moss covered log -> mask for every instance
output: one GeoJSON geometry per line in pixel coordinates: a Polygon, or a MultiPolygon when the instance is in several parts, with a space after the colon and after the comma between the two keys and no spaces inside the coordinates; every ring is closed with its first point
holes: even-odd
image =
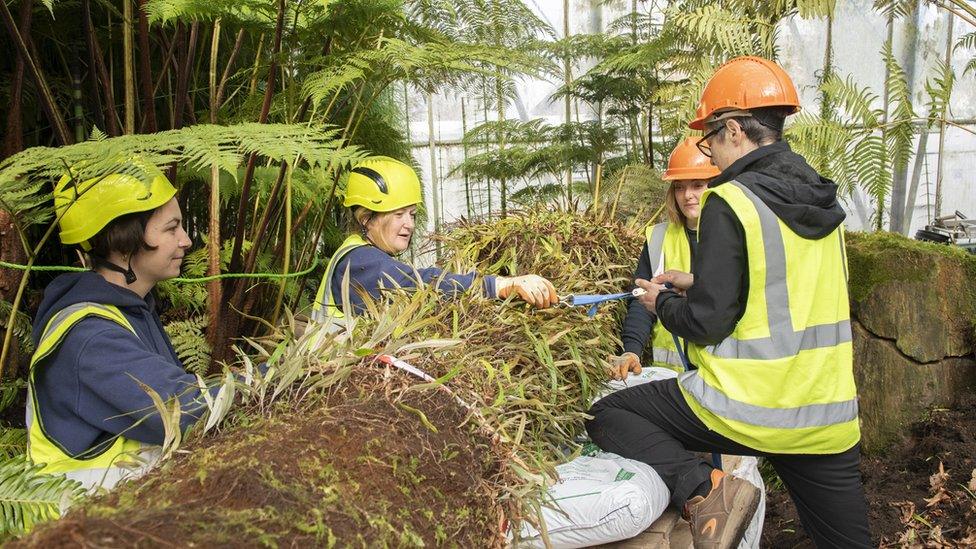
{"type": "Polygon", "coordinates": [[[976,379],[974,323],[976,319],[976,257],[956,247],[916,241],[890,233],[852,233],[847,240],[854,330],[855,370],[859,390],[864,446],[870,452],[880,451],[930,408],[949,406],[964,392],[971,391],[976,379]]]}

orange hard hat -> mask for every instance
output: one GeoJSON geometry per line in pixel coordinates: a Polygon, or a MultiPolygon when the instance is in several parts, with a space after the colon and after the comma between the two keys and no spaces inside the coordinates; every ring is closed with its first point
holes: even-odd
{"type": "Polygon", "coordinates": [[[773,61],[753,56],[734,58],[720,67],[705,86],[694,120],[689,123],[689,127],[696,130],[703,130],[706,122],[711,122],[717,114],[727,111],[741,111],[765,107],[792,107],[788,114],[793,114],[800,109],[799,99],[794,85],[788,74],[773,61]]]}
{"type": "Polygon", "coordinates": [[[681,142],[670,155],[667,169],[662,177],[664,181],[683,180],[693,180],[712,179],[720,174],[720,170],[696,147],[698,137],[688,137],[681,142]]]}

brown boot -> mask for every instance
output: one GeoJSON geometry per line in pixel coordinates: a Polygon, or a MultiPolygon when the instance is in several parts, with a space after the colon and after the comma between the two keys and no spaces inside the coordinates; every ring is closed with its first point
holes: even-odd
{"type": "Polygon", "coordinates": [[[725,474],[722,470],[714,469],[711,475],[712,488],[707,497],[697,496],[689,500],[685,506],[685,514],[690,523],[695,549],[729,549],[737,547],[745,532],[758,506],[760,499],[759,489],[745,480],[725,474]]]}

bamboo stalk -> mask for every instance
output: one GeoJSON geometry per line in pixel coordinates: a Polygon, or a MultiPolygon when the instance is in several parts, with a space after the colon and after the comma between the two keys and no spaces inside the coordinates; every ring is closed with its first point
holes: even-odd
{"type": "MultiPolygon", "coordinates": [[[[285,222],[284,227],[285,231],[284,242],[283,267],[283,274],[287,274],[290,272],[292,239],[292,229],[291,225],[292,217],[292,175],[293,169],[290,164],[285,179],[285,202],[284,206],[285,222]]],[[[272,324],[277,324],[288,280],[283,278],[281,279],[272,317],[272,324]]],[[[299,160],[296,158],[294,164],[299,160]]]]}
{"type": "Polygon", "coordinates": [[[217,71],[217,60],[219,48],[219,43],[221,22],[221,18],[219,16],[214,20],[211,44],[209,77],[210,109],[210,124],[217,124],[217,112],[219,108],[219,101],[217,81],[216,75],[217,71]]]}
{"type": "Polygon", "coordinates": [[[217,105],[218,109],[223,105],[223,98],[226,86],[229,79],[231,70],[242,47],[244,35],[244,29],[240,29],[235,40],[235,42],[230,55],[227,61],[217,89],[217,105]]]}
{"type": "MultiPolygon", "coordinates": [[[[571,61],[569,53],[570,24],[569,23],[569,0],[563,0],[563,36],[566,44],[564,64],[564,78],[567,91],[564,99],[565,101],[565,123],[568,131],[572,120],[572,106],[571,96],[569,90],[573,82],[571,68],[571,61]]],[[[564,176],[566,188],[567,205],[572,204],[573,199],[572,184],[572,167],[567,159],[564,176]]]]}
{"type": "MultiPolygon", "coordinates": [[[[440,206],[441,199],[438,186],[438,178],[436,156],[436,149],[434,133],[434,124],[433,95],[427,92],[427,109],[428,131],[430,166],[430,181],[432,192],[432,198],[434,226],[434,232],[439,234],[441,229],[440,206]]],[[[440,241],[435,241],[435,258],[440,259],[440,241]]]]}
{"type": "Polygon", "coordinates": [[[136,104],[135,87],[135,62],[133,32],[133,13],[132,0],[122,0],[123,8],[123,71],[124,93],[124,133],[130,135],[135,133],[136,104]]]}
{"type": "MultiPolygon", "coordinates": [[[[220,230],[220,200],[219,196],[220,184],[220,170],[218,164],[212,164],[211,169],[210,194],[208,213],[209,217],[208,236],[208,276],[219,275],[221,271],[220,264],[221,239],[220,230]]],[[[208,282],[208,308],[211,313],[211,320],[216,317],[222,302],[222,286],[219,278],[208,282]]],[[[208,340],[211,344],[212,348],[216,350],[217,339],[220,335],[219,324],[211,322],[207,332],[208,340]]]]}
{"type": "MultiPolygon", "coordinates": [[[[466,163],[468,159],[468,148],[467,143],[463,138],[467,133],[465,102],[463,95],[461,98],[462,146],[463,162],[466,163]]],[[[465,171],[464,176],[466,207],[467,216],[470,220],[473,216],[472,199],[469,174],[465,171]]]]}

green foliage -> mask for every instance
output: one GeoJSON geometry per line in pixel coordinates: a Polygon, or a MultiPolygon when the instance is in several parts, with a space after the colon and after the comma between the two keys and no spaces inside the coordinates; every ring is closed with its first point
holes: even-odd
{"type": "MultiPolygon", "coordinates": [[[[32,323],[30,317],[20,309],[14,317],[14,328],[13,332],[20,346],[21,351],[26,355],[33,353],[33,342],[31,337],[32,331],[32,323]]],[[[12,304],[0,298],[0,327],[6,328],[7,323],[11,317],[12,308],[12,304]]],[[[5,408],[0,404],[0,410],[5,408]]]]}
{"type": "Polygon", "coordinates": [[[935,73],[931,79],[926,82],[926,91],[928,95],[927,103],[929,122],[929,127],[938,125],[939,121],[946,119],[949,114],[949,104],[955,81],[955,74],[951,66],[943,61],[939,61],[936,66],[935,73]]]}
{"type": "Polygon", "coordinates": [[[117,173],[125,173],[148,181],[150,174],[134,163],[119,164],[120,159],[139,158],[158,167],[178,162],[200,170],[217,164],[223,171],[235,174],[244,157],[252,153],[276,162],[293,162],[300,158],[310,169],[320,169],[345,167],[364,156],[357,148],[343,144],[336,129],[320,130],[301,125],[245,123],[234,126],[200,125],[146,135],[133,135],[86,142],[59,148],[36,147],[19,153],[0,162],[0,189],[10,188],[29,178],[37,184],[58,179],[70,168],[77,182],[117,173]]]}
{"type": "Polygon", "coordinates": [[[886,87],[890,103],[888,123],[885,135],[889,149],[888,153],[895,169],[904,169],[913,155],[913,143],[916,131],[914,123],[915,113],[913,108],[911,95],[905,72],[895,59],[892,50],[891,42],[887,42],[882,48],[882,55],[888,75],[886,82],[886,87]]]}
{"type": "Polygon", "coordinates": [[[25,455],[4,458],[0,463],[0,539],[27,532],[36,524],[58,518],[62,509],[83,495],[84,490],[77,481],[70,480],[59,474],[54,475],[41,473],[42,465],[32,465],[25,455]]]}
{"type": "Polygon", "coordinates": [[[4,460],[25,455],[27,452],[27,431],[24,429],[10,428],[4,427],[0,429],[0,459],[4,460]]]}
{"type": "Polygon", "coordinates": [[[206,338],[205,331],[209,318],[204,314],[185,320],[169,322],[164,328],[173,346],[185,369],[189,372],[203,376],[207,374],[211,364],[211,356],[212,350],[206,338]]]}

